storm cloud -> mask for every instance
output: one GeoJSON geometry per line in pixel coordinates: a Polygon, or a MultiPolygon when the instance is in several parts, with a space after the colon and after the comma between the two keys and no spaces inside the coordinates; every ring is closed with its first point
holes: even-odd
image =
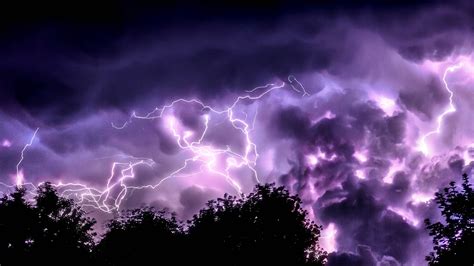
{"type": "MultiPolygon", "coordinates": [[[[127,186],[161,185],[132,190],[123,195],[117,187],[110,193],[123,198],[121,209],[150,205],[175,211],[183,219],[189,218],[209,200],[227,193],[250,192],[257,180],[280,184],[301,197],[313,220],[336,231],[322,246],[330,251],[329,265],[420,265],[432,246],[422,223],[424,218],[440,218],[432,198],[437,190],[465,172],[472,175],[473,164],[474,125],[470,116],[474,111],[473,68],[474,5],[468,1],[453,2],[381,3],[374,1],[304,3],[298,4],[281,1],[260,6],[234,2],[228,7],[212,2],[184,7],[177,3],[150,4],[121,1],[94,6],[79,6],[79,16],[69,8],[56,12],[43,5],[35,16],[22,19],[4,17],[1,23],[0,50],[0,181],[4,188],[15,183],[18,168],[24,175],[25,182],[37,183],[48,180],[56,184],[78,183],[102,190],[109,180],[118,180],[133,164],[133,178],[127,179],[127,186]],[[188,162],[194,173],[184,171],[167,178],[191,158],[195,150],[183,150],[186,140],[237,153],[215,156],[216,165],[247,163],[230,173],[239,186],[208,170],[214,167],[197,160],[188,162]],[[438,127],[438,116],[450,108],[450,96],[446,83],[453,91],[452,104],[457,111],[446,114],[439,131],[425,139],[429,152],[423,152],[418,148],[422,136],[438,127]],[[260,91],[282,84],[278,88],[256,98],[244,99],[233,106],[232,118],[245,121],[248,127],[230,120],[229,113],[213,111],[229,108],[242,95],[256,96],[260,91]],[[180,98],[200,100],[175,104],[160,115],[160,108],[180,98]],[[32,143],[20,164],[21,151],[31,139],[32,143]],[[257,149],[255,155],[245,136],[246,132],[257,149]],[[38,127],[37,137],[30,139],[38,127]]],[[[12,13],[19,12],[21,7],[13,7],[12,13]]],[[[107,214],[97,211],[95,215],[102,217],[107,214]]]]}

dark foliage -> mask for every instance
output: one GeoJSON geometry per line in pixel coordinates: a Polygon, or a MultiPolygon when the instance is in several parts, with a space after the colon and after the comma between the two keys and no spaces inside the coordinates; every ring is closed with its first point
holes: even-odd
{"type": "Polygon", "coordinates": [[[183,251],[184,236],[182,227],[173,215],[169,215],[166,211],[156,211],[151,208],[144,208],[124,212],[120,217],[110,221],[107,225],[107,231],[96,249],[97,265],[149,265],[151,261],[157,258],[162,264],[167,265],[176,264],[180,260],[182,255],[179,251],[183,251]]]}
{"type": "Polygon", "coordinates": [[[48,182],[38,187],[35,206],[31,204],[25,199],[26,189],[19,188],[8,196],[4,196],[0,201],[0,265],[66,265],[83,265],[88,262],[94,244],[92,228],[95,222],[92,218],[86,218],[84,211],[70,200],[58,196],[54,188],[48,182]]]}
{"type": "Polygon", "coordinates": [[[188,232],[191,249],[192,258],[196,265],[322,265],[326,255],[318,249],[317,243],[321,228],[307,219],[306,212],[301,207],[301,201],[298,197],[289,195],[288,191],[283,188],[272,185],[259,185],[253,193],[242,198],[228,196],[208,203],[207,207],[192,219],[188,232]]]}
{"type": "Polygon", "coordinates": [[[173,214],[148,208],[126,211],[106,224],[106,231],[98,245],[94,241],[95,234],[91,231],[96,220],[86,217],[84,212],[73,201],[60,197],[50,183],[38,187],[35,198],[28,197],[25,189],[18,188],[12,193],[0,199],[0,265],[150,265],[156,261],[164,265],[322,265],[326,257],[317,244],[321,228],[307,219],[307,213],[301,208],[301,200],[296,196],[291,196],[285,188],[272,185],[259,185],[254,192],[240,198],[228,196],[212,201],[186,225],[179,222],[173,214]]]}
{"type": "Polygon", "coordinates": [[[31,259],[32,239],[36,225],[35,221],[36,215],[33,208],[24,198],[26,191],[25,189],[18,189],[8,196],[4,196],[0,201],[0,264],[5,265],[9,265],[22,264],[18,262],[26,262],[31,259]]]}
{"type": "Polygon", "coordinates": [[[474,256],[472,255],[474,240],[474,194],[467,174],[463,174],[462,190],[459,190],[453,181],[441,192],[436,193],[436,201],[440,208],[442,214],[445,218],[445,222],[440,222],[432,223],[428,218],[424,221],[433,238],[434,250],[426,259],[430,265],[474,265],[474,256]]]}

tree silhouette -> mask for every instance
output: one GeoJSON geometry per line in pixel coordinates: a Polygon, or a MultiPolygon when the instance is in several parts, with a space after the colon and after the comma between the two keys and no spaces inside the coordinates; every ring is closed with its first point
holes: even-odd
{"type": "Polygon", "coordinates": [[[12,193],[0,198],[0,265],[92,265],[149,265],[153,260],[162,265],[255,265],[323,265],[326,254],[320,250],[317,243],[321,228],[307,219],[307,213],[301,208],[301,200],[296,196],[291,196],[285,188],[272,185],[258,185],[253,193],[238,198],[225,195],[224,198],[212,201],[185,226],[167,211],[155,211],[152,207],[126,211],[106,224],[106,230],[101,241],[95,246],[93,228],[95,220],[86,217],[84,211],[71,200],[60,197],[52,185],[46,182],[38,188],[34,198],[28,197],[26,189],[18,188],[12,193]]]}
{"type": "Polygon", "coordinates": [[[226,195],[221,199],[210,201],[205,208],[190,221],[188,235],[191,247],[192,260],[198,265],[322,265],[325,259],[325,254],[319,248],[317,244],[321,228],[306,218],[307,212],[302,209],[300,199],[296,196],[292,196],[282,187],[276,187],[272,185],[258,185],[254,192],[242,198],[238,198],[226,195]]]}
{"type": "Polygon", "coordinates": [[[70,199],[66,199],[58,196],[55,189],[48,182],[39,187],[35,198],[36,202],[36,206],[35,210],[37,215],[39,229],[35,230],[34,239],[37,244],[33,246],[33,250],[36,260],[48,262],[51,261],[51,255],[55,256],[58,265],[62,265],[66,264],[71,265],[83,265],[89,259],[94,243],[93,238],[95,235],[92,230],[96,221],[85,216],[85,212],[70,199]]]}
{"type": "Polygon", "coordinates": [[[89,261],[91,250],[94,244],[92,228],[95,222],[92,218],[86,218],[84,211],[70,200],[59,197],[50,183],[45,183],[38,188],[35,198],[36,205],[29,203],[25,198],[26,191],[19,187],[11,194],[3,197],[0,203],[0,265],[24,265],[32,263],[36,265],[83,265],[89,261]]]}
{"type": "Polygon", "coordinates": [[[36,216],[33,207],[25,199],[26,190],[19,188],[9,195],[4,195],[0,201],[0,265],[21,265],[31,260],[31,254],[32,238],[36,225],[36,216]]]}
{"type": "Polygon", "coordinates": [[[96,249],[97,261],[97,265],[149,265],[151,260],[157,258],[161,264],[168,265],[179,265],[180,257],[183,250],[183,231],[181,226],[174,216],[164,211],[156,211],[151,208],[144,208],[124,212],[120,217],[110,221],[107,225],[107,231],[96,249]]]}
{"type": "Polygon", "coordinates": [[[455,182],[452,182],[441,192],[436,193],[436,201],[441,210],[441,214],[445,217],[445,223],[440,222],[432,223],[428,218],[425,221],[426,226],[433,238],[434,250],[426,259],[430,265],[474,265],[474,257],[472,254],[472,249],[474,241],[474,194],[467,174],[463,174],[462,191],[457,189],[455,182]]]}

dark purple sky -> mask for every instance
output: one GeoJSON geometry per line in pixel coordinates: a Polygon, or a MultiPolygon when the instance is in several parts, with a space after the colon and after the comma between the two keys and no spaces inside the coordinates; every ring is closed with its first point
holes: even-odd
{"type": "MultiPolygon", "coordinates": [[[[53,181],[64,194],[103,211],[149,204],[170,209],[186,220],[209,200],[227,193],[249,192],[257,182],[275,182],[300,195],[312,218],[324,226],[322,246],[332,252],[329,265],[420,265],[431,248],[431,241],[423,227],[423,218],[440,218],[432,199],[434,192],[465,172],[471,175],[474,164],[474,88],[474,60],[471,56],[474,37],[474,5],[469,1],[460,2],[330,1],[292,3],[283,1],[254,4],[231,1],[228,6],[210,1],[192,5],[179,2],[152,4],[142,1],[105,1],[100,4],[72,3],[63,6],[21,3],[16,6],[1,8],[0,37],[0,178],[4,192],[21,177],[24,184],[53,181]],[[192,102],[172,102],[180,98],[199,100],[192,102]],[[22,161],[20,151],[31,141],[22,161]],[[236,102],[239,96],[251,97],[236,102]]],[[[96,217],[109,218],[108,214],[95,210],[96,217]]]]}

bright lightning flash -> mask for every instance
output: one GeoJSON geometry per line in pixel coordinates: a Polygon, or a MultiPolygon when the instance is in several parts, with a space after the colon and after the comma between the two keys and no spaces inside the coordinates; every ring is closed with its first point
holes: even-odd
{"type": "MultiPolygon", "coordinates": [[[[181,98],[161,107],[157,108],[143,116],[133,112],[128,121],[119,126],[112,124],[115,129],[120,130],[130,125],[135,119],[146,120],[162,119],[167,129],[173,137],[177,146],[191,156],[185,159],[181,166],[162,178],[157,183],[140,186],[127,185],[127,181],[136,177],[135,169],[139,166],[151,167],[156,163],[150,158],[134,158],[129,163],[119,162],[113,162],[105,188],[101,189],[93,187],[80,183],[65,183],[59,182],[52,185],[58,188],[62,196],[76,199],[82,206],[89,206],[109,213],[120,209],[122,203],[131,190],[144,189],[157,189],[163,182],[176,177],[183,177],[195,175],[206,172],[221,177],[226,181],[240,194],[242,190],[240,185],[232,176],[231,171],[242,168],[249,169],[256,181],[260,182],[256,171],[257,160],[259,156],[256,145],[253,141],[251,135],[255,121],[247,122],[247,115],[243,118],[239,118],[235,109],[242,100],[256,101],[275,90],[285,88],[286,82],[279,84],[269,84],[246,91],[245,95],[238,96],[231,105],[223,109],[218,109],[205,103],[198,99],[185,99],[181,98]],[[243,150],[234,149],[228,146],[224,147],[216,147],[206,142],[207,133],[211,130],[210,120],[215,117],[224,116],[227,122],[240,133],[244,144],[243,150]],[[177,117],[173,116],[172,112],[177,106],[182,105],[198,106],[205,114],[201,115],[201,119],[204,129],[200,132],[196,132],[186,129],[177,117]]],[[[24,183],[23,171],[20,166],[24,158],[24,154],[28,147],[31,146],[38,130],[37,128],[30,141],[21,152],[21,158],[16,167],[16,185],[19,186],[28,184],[35,188],[37,187],[30,183],[24,183]]],[[[288,80],[291,88],[305,96],[309,95],[302,85],[298,82],[294,76],[290,76],[288,80]]]]}
{"type": "Polygon", "coordinates": [[[463,67],[464,63],[462,62],[455,65],[448,67],[444,72],[442,80],[445,88],[449,95],[449,104],[446,110],[438,116],[436,120],[438,126],[433,130],[423,135],[419,140],[417,149],[426,155],[430,154],[430,151],[426,142],[429,137],[435,134],[440,134],[443,121],[447,115],[451,113],[456,112],[456,109],[453,102],[454,92],[450,88],[446,80],[448,73],[454,72],[463,67]]]}

